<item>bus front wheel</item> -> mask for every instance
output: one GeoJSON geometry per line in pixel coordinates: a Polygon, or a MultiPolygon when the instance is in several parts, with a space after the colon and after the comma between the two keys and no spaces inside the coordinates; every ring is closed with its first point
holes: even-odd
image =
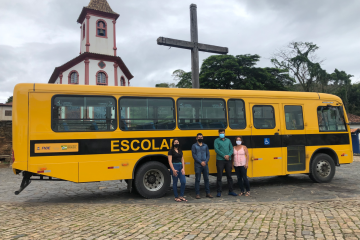
{"type": "Polygon", "coordinates": [[[330,182],[333,178],[335,174],[335,165],[334,161],[329,155],[325,154],[317,154],[311,163],[310,169],[310,173],[309,175],[311,179],[315,182],[320,183],[325,183],[330,182]]]}
{"type": "Polygon", "coordinates": [[[170,176],[168,168],[163,164],[159,162],[151,161],[153,162],[148,162],[140,166],[136,173],[135,178],[135,186],[138,193],[145,198],[159,198],[165,195],[169,188],[170,182],[170,176]]]}

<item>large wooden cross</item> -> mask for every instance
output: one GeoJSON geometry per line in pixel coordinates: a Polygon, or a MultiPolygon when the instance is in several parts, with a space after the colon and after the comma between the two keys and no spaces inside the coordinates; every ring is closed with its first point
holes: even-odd
{"type": "Polygon", "coordinates": [[[191,42],[187,41],[180,40],[162,37],[157,38],[157,45],[163,45],[167,46],[180,48],[192,50],[191,51],[192,75],[192,88],[199,88],[199,51],[214,53],[221,54],[228,54],[228,48],[211,45],[206,44],[198,43],[198,36],[197,13],[197,8],[196,4],[190,4],[190,24],[191,38],[191,42]]]}

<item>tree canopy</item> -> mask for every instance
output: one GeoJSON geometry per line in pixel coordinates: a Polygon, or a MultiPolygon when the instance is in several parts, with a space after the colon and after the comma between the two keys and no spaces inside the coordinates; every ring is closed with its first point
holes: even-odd
{"type": "Polygon", "coordinates": [[[186,72],[183,70],[179,69],[174,71],[172,77],[173,75],[174,81],[176,81],[177,82],[176,87],[181,88],[192,88],[192,79],[191,72],[186,72]]]}
{"type": "Polygon", "coordinates": [[[304,92],[309,92],[314,90],[314,86],[318,83],[326,80],[326,76],[320,65],[322,61],[317,61],[317,57],[314,52],[320,48],[317,45],[310,42],[292,42],[286,47],[281,49],[274,53],[273,57],[271,61],[275,67],[289,72],[302,87],[304,92]]]}
{"type": "MultiPolygon", "coordinates": [[[[274,68],[264,68],[256,67],[257,62],[260,60],[260,55],[255,55],[248,54],[244,55],[213,55],[204,60],[200,70],[200,88],[217,89],[234,89],[257,90],[277,90],[281,91],[286,90],[293,84],[294,80],[289,76],[285,70],[274,68]]],[[[182,76],[186,76],[186,79],[182,77],[183,82],[191,83],[191,72],[186,73],[184,72],[182,76]]]]}
{"type": "Polygon", "coordinates": [[[9,103],[13,102],[13,96],[11,96],[7,99],[6,103],[9,103]]]}

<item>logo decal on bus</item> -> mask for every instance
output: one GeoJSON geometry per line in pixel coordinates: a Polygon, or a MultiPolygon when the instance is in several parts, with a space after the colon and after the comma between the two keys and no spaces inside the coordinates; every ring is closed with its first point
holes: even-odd
{"type": "Polygon", "coordinates": [[[270,145],[270,138],[264,138],[264,145],[270,145]]]}
{"type": "Polygon", "coordinates": [[[43,144],[35,144],[34,152],[37,153],[48,153],[67,152],[78,152],[79,148],[79,144],[77,143],[47,143],[43,144]]]}

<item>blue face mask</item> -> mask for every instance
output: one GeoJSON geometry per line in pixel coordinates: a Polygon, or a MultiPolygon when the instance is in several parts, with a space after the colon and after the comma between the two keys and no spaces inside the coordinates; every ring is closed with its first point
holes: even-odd
{"type": "Polygon", "coordinates": [[[225,134],[223,133],[221,134],[219,134],[220,139],[221,138],[225,138],[225,134]]]}

